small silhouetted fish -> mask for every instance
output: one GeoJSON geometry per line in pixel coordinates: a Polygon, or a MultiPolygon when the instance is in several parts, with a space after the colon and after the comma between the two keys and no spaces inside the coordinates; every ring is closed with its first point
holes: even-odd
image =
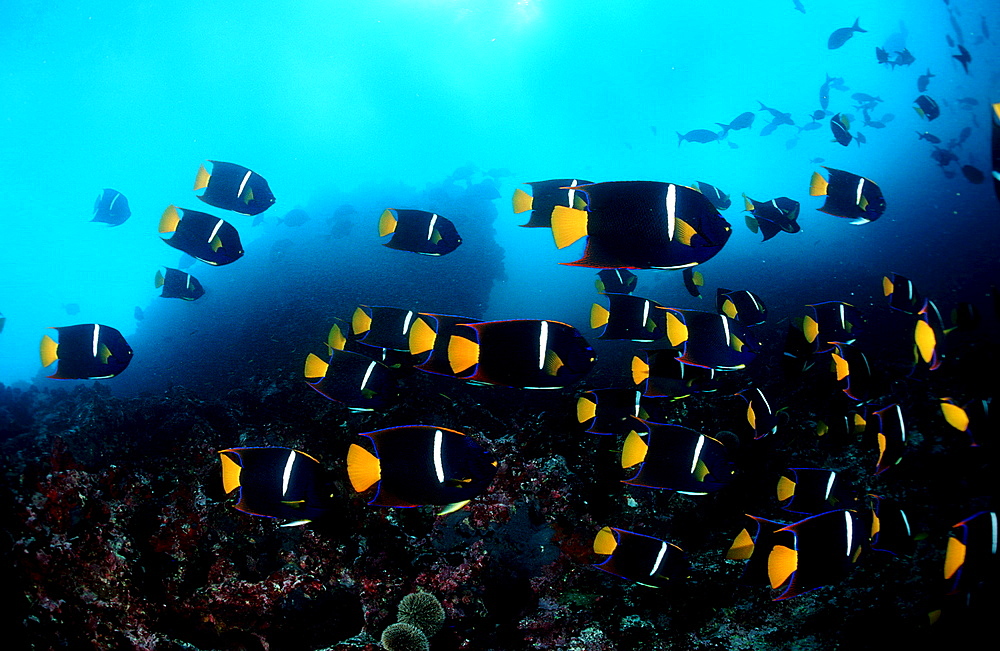
{"type": "Polygon", "coordinates": [[[282,223],[287,226],[294,227],[300,226],[310,220],[310,216],[302,208],[294,208],[287,213],[283,218],[278,220],[278,223],[282,223]]]}
{"type": "Polygon", "coordinates": [[[963,109],[970,110],[974,107],[979,105],[979,100],[973,97],[965,97],[963,98],[959,98],[957,101],[963,109]]]}
{"type": "Polygon", "coordinates": [[[918,92],[922,93],[925,92],[929,84],[931,78],[935,77],[928,68],[926,74],[919,76],[917,82],[918,92]]]}
{"type": "Polygon", "coordinates": [[[971,134],[972,128],[966,125],[960,132],[958,140],[958,144],[962,144],[968,139],[971,134]]]}
{"type": "Polygon", "coordinates": [[[805,7],[803,5],[801,1],[802,0],[793,0],[794,8],[804,14],[806,13],[805,7]]]}
{"type": "Polygon", "coordinates": [[[826,159],[819,157],[815,158],[814,158],[809,161],[812,164],[820,164],[826,161],[824,160],[826,159]]]}
{"type": "Polygon", "coordinates": [[[863,133],[859,132],[855,132],[855,140],[859,146],[866,143],[866,138],[863,133]]]}
{"type": "Polygon", "coordinates": [[[68,315],[74,315],[80,312],[80,308],[79,304],[75,303],[71,303],[67,304],[62,304],[63,309],[65,310],[68,315]]]}
{"type": "Polygon", "coordinates": [[[896,53],[897,57],[892,63],[893,66],[906,65],[908,66],[915,62],[915,56],[905,48],[903,50],[896,53]]]}
{"type": "Polygon", "coordinates": [[[959,159],[955,153],[940,147],[935,147],[931,155],[932,159],[938,162],[939,165],[943,167],[959,159]]]}
{"type": "Polygon", "coordinates": [[[855,100],[864,104],[875,104],[879,103],[883,101],[880,97],[874,96],[864,93],[854,93],[851,97],[855,100]]]}
{"type": "Polygon", "coordinates": [[[774,117],[772,123],[777,125],[784,124],[793,125],[795,124],[790,112],[782,112],[776,109],[768,107],[758,100],[761,108],[759,110],[768,112],[774,117]]]}
{"type": "Polygon", "coordinates": [[[954,41],[950,35],[946,35],[946,41],[950,48],[955,46],[955,42],[954,41]]]}
{"type": "Polygon", "coordinates": [[[889,53],[884,49],[880,47],[876,46],[875,50],[877,62],[880,64],[891,64],[889,57],[889,53]]]}
{"type": "Polygon", "coordinates": [[[107,223],[110,226],[116,226],[125,222],[131,214],[127,199],[121,192],[106,187],[101,193],[94,202],[93,217],[91,221],[107,223]]]}
{"type": "Polygon", "coordinates": [[[963,68],[968,75],[969,72],[968,65],[972,61],[971,55],[968,51],[962,44],[958,44],[958,48],[961,54],[951,56],[962,64],[963,68]]]}
{"type": "Polygon", "coordinates": [[[921,132],[917,131],[918,139],[928,140],[927,141],[933,144],[940,144],[941,142],[940,138],[928,132],[921,132]]]}
{"type": "Polygon", "coordinates": [[[973,184],[980,184],[984,182],[985,178],[984,173],[977,168],[971,165],[966,165],[961,168],[961,170],[964,176],[973,184]]]}
{"type": "Polygon", "coordinates": [[[786,141],[785,146],[786,149],[791,149],[795,147],[798,143],[799,142],[799,138],[798,137],[794,137],[786,141]]]}
{"type": "Polygon", "coordinates": [[[828,115],[827,111],[823,109],[819,109],[815,111],[809,116],[814,120],[817,121],[822,119],[828,115]]]}
{"type": "Polygon", "coordinates": [[[739,130],[751,127],[755,119],[755,115],[752,111],[747,111],[734,118],[729,124],[717,123],[723,130],[719,137],[725,137],[729,130],[739,130]]]}
{"type": "Polygon", "coordinates": [[[838,29],[832,32],[828,40],[828,49],[837,49],[843,45],[852,37],[855,32],[859,32],[863,33],[867,31],[859,27],[859,19],[856,19],[854,23],[851,27],[846,27],[838,29]]]}
{"type": "Polygon", "coordinates": [[[683,141],[702,143],[714,142],[719,139],[719,134],[707,129],[696,129],[683,134],[677,131],[678,141],[678,148],[683,141]]]}
{"type": "Polygon", "coordinates": [[[818,121],[814,121],[800,127],[800,131],[809,131],[821,128],[822,123],[818,121]]]}

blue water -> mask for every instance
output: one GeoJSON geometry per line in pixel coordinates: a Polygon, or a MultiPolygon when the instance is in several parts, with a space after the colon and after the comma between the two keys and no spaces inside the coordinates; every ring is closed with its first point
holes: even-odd
{"type": "MultiPolygon", "coordinates": [[[[520,183],[558,177],[712,183],[732,195],[734,203],[724,214],[735,232],[721,253],[702,267],[710,297],[716,286],[750,289],[763,297],[779,320],[807,303],[845,299],[865,308],[883,305],[879,278],[890,271],[909,275],[922,293],[949,307],[959,300],[984,301],[989,283],[997,281],[998,207],[991,185],[946,178],[914,131],[930,130],[946,143],[971,126],[971,136],[956,152],[960,161],[989,173],[990,103],[1000,101],[1000,10],[994,2],[803,2],[804,14],[791,1],[684,3],[656,1],[612,3],[583,0],[374,0],[364,3],[90,2],[73,5],[6,0],[0,7],[0,175],[4,186],[0,302],[6,325],[0,337],[0,383],[39,377],[38,342],[48,327],[95,322],[118,328],[136,349],[134,365],[108,386],[155,376],[172,383],[197,370],[167,368],[172,351],[206,358],[239,355],[253,375],[294,374],[333,321],[359,301],[490,318],[551,318],[569,321],[586,333],[595,270],[557,265],[579,258],[582,244],[557,252],[547,231],[518,228],[527,218],[512,213],[508,197],[520,183]],[[253,228],[252,218],[209,209],[238,227],[247,256],[228,267],[191,266],[209,293],[194,304],[159,298],[152,279],[158,267],[178,266],[180,253],[159,241],[156,222],[167,204],[207,210],[191,191],[194,174],[206,158],[243,164],[266,177],[278,201],[253,228]],[[474,255],[429,259],[379,247],[376,220],[387,206],[440,210],[463,231],[463,220],[488,220],[466,229],[503,247],[503,261],[481,264],[474,255]],[[753,126],[713,143],[677,143],[676,132],[713,128],[763,104],[791,113],[798,126],[808,123],[826,75],[841,77],[850,90],[830,93],[830,111],[852,113],[868,142],[841,147],[827,127],[802,132],[790,125],[760,136],[771,116],[759,111],[753,126]],[[883,188],[890,209],[879,221],[859,227],[815,210],[823,201],[807,194],[815,159],[873,179],[883,188]],[[761,201],[784,195],[802,201],[801,233],[763,242],[743,226],[741,192],[761,201]],[[455,200],[465,181],[443,185],[456,169],[471,163],[475,183],[504,167],[493,217],[455,200]],[[133,217],[117,228],[90,222],[92,201],[105,186],[126,194],[133,217]],[[929,68],[934,74],[927,92],[941,104],[942,117],[929,124],[912,110],[917,78],[929,68]],[[858,91],[883,98],[872,117],[895,116],[884,129],[865,128],[850,96],[858,91]],[[493,286],[487,301],[457,299],[455,284],[482,273],[493,286]],[[359,210],[349,234],[330,239],[327,218],[343,202],[359,210]],[[917,62],[893,69],[876,63],[875,46],[911,50],[917,62]],[[829,33],[858,19],[863,29],[836,51],[826,48],[829,33]],[[262,357],[243,347],[248,337],[270,329],[278,332],[262,357]],[[276,222],[293,208],[304,208],[313,218],[298,228],[276,222]],[[974,58],[966,75],[945,37],[967,46],[974,58]],[[411,274],[434,274],[440,264],[440,282],[408,286],[411,274]],[[969,111],[957,101],[968,96],[979,102],[969,111]],[[288,314],[302,314],[303,323],[290,327],[288,314]],[[273,246],[291,240],[275,257],[273,246]]],[[[671,306],[712,308],[685,293],[678,272],[641,271],[637,293],[671,306]]]]}

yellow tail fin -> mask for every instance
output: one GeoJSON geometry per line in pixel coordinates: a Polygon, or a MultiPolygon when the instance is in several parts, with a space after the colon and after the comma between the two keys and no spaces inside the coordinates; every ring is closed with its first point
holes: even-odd
{"type": "Polygon", "coordinates": [[[435,343],[437,334],[428,322],[423,318],[418,317],[411,328],[408,337],[410,353],[414,355],[419,355],[432,349],[435,343]]]}
{"type": "Polygon", "coordinates": [[[768,574],[772,589],[777,589],[785,583],[793,572],[797,569],[797,551],[783,545],[775,545],[772,549],[768,557],[768,574]]]}
{"type": "Polygon", "coordinates": [[[352,333],[359,335],[368,332],[371,326],[372,318],[360,305],[355,311],[352,317],[352,333]]]}
{"type": "Polygon", "coordinates": [[[822,175],[817,172],[814,172],[811,179],[810,186],[810,196],[822,196],[827,194],[828,182],[824,179],[822,175]]]}
{"type": "Polygon", "coordinates": [[[578,400],[577,405],[577,416],[578,422],[583,423],[594,418],[596,415],[596,411],[597,403],[593,400],[582,395],[578,400]]]}
{"type": "Polygon", "coordinates": [[[347,459],[347,468],[350,482],[355,491],[360,493],[366,490],[381,479],[381,472],[379,459],[366,449],[356,444],[350,444],[347,459]]]}
{"type": "Polygon", "coordinates": [[[157,289],[163,286],[165,282],[165,279],[162,273],[158,270],[156,274],[154,282],[157,289]]]}
{"type": "Polygon", "coordinates": [[[241,485],[240,480],[242,468],[234,459],[227,454],[228,450],[220,451],[220,455],[222,466],[222,476],[224,492],[227,496],[229,494],[241,485]]]}
{"type": "Polygon", "coordinates": [[[551,217],[552,234],[557,248],[561,249],[567,247],[588,234],[587,230],[588,212],[564,206],[554,206],[551,217]]]}
{"type": "Polygon", "coordinates": [[[58,359],[57,352],[58,345],[55,340],[47,335],[44,335],[41,341],[40,348],[40,354],[43,367],[46,367],[50,365],[58,359]]]}
{"type": "Polygon", "coordinates": [[[167,233],[176,231],[178,225],[181,219],[176,206],[170,205],[164,212],[161,217],[159,224],[159,233],[167,233]]]}
{"type": "Polygon", "coordinates": [[[636,355],[632,360],[631,365],[631,371],[634,384],[638,385],[645,381],[649,378],[649,364],[636,355]]]}
{"type": "Polygon", "coordinates": [[[304,376],[308,379],[315,379],[325,377],[329,366],[330,365],[314,354],[310,352],[306,359],[304,369],[304,376]]]}
{"type": "Polygon", "coordinates": [[[385,209],[380,217],[379,224],[379,236],[381,237],[395,232],[398,222],[390,209],[385,209]]]}
{"type": "Polygon", "coordinates": [[[531,210],[533,203],[533,197],[522,190],[518,188],[514,192],[512,197],[513,213],[519,213],[531,210]]]}
{"type": "Polygon", "coordinates": [[[613,553],[618,544],[615,534],[609,526],[604,526],[598,533],[595,538],[593,545],[593,549],[595,553],[603,555],[609,555],[613,553]]]}
{"type": "Polygon", "coordinates": [[[666,316],[667,326],[667,334],[670,344],[675,347],[686,341],[689,335],[687,326],[672,312],[668,311],[666,316]]]}
{"type": "Polygon", "coordinates": [[[207,187],[210,179],[211,175],[203,165],[201,165],[197,173],[193,189],[196,191],[207,187]]]}
{"type": "Polygon", "coordinates": [[[602,306],[596,303],[593,303],[590,314],[590,328],[595,329],[604,326],[608,323],[610,312],[602,306]]]}
{"type": "Polygon", "coordinates": [[[623,446],[621,461],[622,468],[628,468],[643,462],[648,451],[648,445],[637,432],[633,430],[629,433],[623,446]]]}
{"type": "Polygon", "coordinates": [[[745,560],[751,558],[754,548],[754,543],[752,538],[747,529],[743,529],[734,541],[732,545],[727,552],[726,558],[732,560],[745,560]]]}
{"type": "Polygon", "coordinates": [[[453,335],[450,339],[448,345],[448,360],[453,372],[457,374],[465,371],[478,363],[479,357],[479,344],[464,337],[453,335]]]}

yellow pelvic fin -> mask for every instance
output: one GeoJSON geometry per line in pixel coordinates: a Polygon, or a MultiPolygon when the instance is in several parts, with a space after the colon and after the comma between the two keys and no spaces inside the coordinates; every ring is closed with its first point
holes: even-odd
{"type": "Polygon", "coordinates": [[[754,548],[754,542],[748,530],[744,528],[738,535],[727,552],[726,558],[732,560],[745,560],[751,558],[754,548]]]}
{"type": "Polygon", "coordinates": [[[605,526],[596,535],[593,545],[594,552],[603,555],[609,555],[613,553],[618,544],[615,534],[610,527],[605,526]]]}
{"type": "Polygon", "coordinates": [[[356,334],[360,335],[369,331],[371,326],[372,318],[360,305],[355,311],[352,317],[352,331],[356,334]]]}
{"type": "Polygon", "coordinates": [[[687,326],[672,312],[668,311],[666,316],[667,330],[667,336],[671,346],[675,347],[687,341],[689,335],[687,326]]]}
{"type": "Polygon", "coordinates": [[[222,466],[222,476],[224,492],[227,495],[240,486],[242,467],[231,457],[223,451],[220,455],[222,466]]]}
{"type": "Polygon", "coordinates": [[[886,297],[892,294],[893,290],[893,284],[888,276],[884,276],[882,280],[883,292],[886,297]]]}
{"type": "Polygon", "coordinates": [[[776,589],[783,585],[797,568],[797,553],[794,549],[781,545],[775,545],[772,549],[768,557],[768,574],[772,589],[776,589]]]}
{"type": "Polygon", "coordinates": [[[595,419],[597,403],[593,400],[582,395],[577,402],[577,416],[578,422],[583,423],[594,418],[595,419]]]}
{"type": "Polygon", "coordinates": [[[849,374],[849,366],[846,360],[836,353],[831,353],[837,380],[840,381],[846,378],[849,374]]]}
{"type": "Polygon", "coordinates": [[[819,329],[818,322],[808,315],[803,318],[802,329],[807,341],[810,343],[814,343],[817,339],[819,334],[819,329]]]}
{"type": "Polygon", "coordinates": [[[794,495],[796,483],[786,476],[782,475],[779,479],[777,486],[777,497],[780,501],[784,501],[790,498],[794,495]]]}
{"type": "Polygon", "coordinates": [[[408,343],[411,355],[419,355],[432,349],[436,340],[437,334],[428,322],[423,318],[418,317],[413,324],[408,335],[408,343]]]}
{"type": "Polygon", "coordinates": [[[752,428],[756,429],[756,416],[752,404],[749,404],[747,410],[747,417],[748,421],[752,428]]]}
{"type": "Polygon", "coordinates": [[[586,211],[562,206],[555,206],[552,211],[551,220],[552,233],[557,248],[561,249],[569,246],[578,240],[587,235],[588,214],[586,211]]]}
{"type": "Polygon", "coordinates": [[[46,367],[50,365],[58,359],[57,351],[58,345],[54,339],[47,335],[43,335],[40,345],[40,356],[43,367],[46,367]]]}
{"type": "Polygon", "coordinates": [[[648,445],[637,432],[633,430],[629,433],[623,446],[621,462],[623,468],[629,468],[644,461],[648,450],[648,445]]]}
{"type": "Polygon", "coordinates": [[[204,165],[201,165],[196,175],[193,189],[195,191],[206,188],[210,182],[211,175],[207,170],[204,165]]]}
{"type": "Polygon", "coordinates": [[[315,379],[325,377],[329,364],[314,354],[310,352],[305,360],[304,375],[307,379],[315,379]]]}
{"type": "Polygon", "coordinates": [[[697,232],[692,226],[680,218],[675,219],[675,227],[673,241],[678,242],[684,245],[690,245],[693,237],[697,232]]]}
{"type": "Polygon", "coordinates": [[[533,201],[533,197],[519,188],[514,191],[512,198],[513,212],[518,213],[524,212],[532,209],[533,201]]]}
{"type": "Polygon", "coordinates": [[[158,270],[155,276],[154,284],[157,289],[163,286],[165,282],[165,278],[163,274],[158,270]]]}
{"type": "Polygon", "coordinates": [[[914,339],[921,358],[926,363],[930,363],[933,357],[936,346],[936,336],[931,326],[925,320],[918,320],[915,327],[914,335],[914,339]]]}
{"type": "Polygon", "coordinates": [[[638,385],[645,381],[649,378],[650,372],[649,364],[638,356],[634,356],[631,363],[631,370],[633,382],[634,384],[638,385]]]}
{"type": "Polygon", "coordinates": [[[942,401],[940,406],[946,421],[953,427],[963,432],[968,430],[969,424],[969,417],[964,409],[952,403],[942,401]]]}
{"type": "Polygon", "coordinates": [[[327,341],[327,347],[331,350],[344,350],[347,339],[343,333],[339,325],[335,323],[331,328],[328,334],[327,341]]]}
{"type": "Polygon", "coordinates": [[[159,233],[168,233],[176,231],[181,218],[176,207],[172,205],[169,205],[162,215],[159,224],[159,233]]]}
{"type": "Polygon", "coordinates": [[[810,196],[822,196],[827,194],[828,190],[828,183],[826,179],[824,179],[822,175],[817,172],[814,172],[811,179],[810,186],[810,196]]]}
{"type": "Polygon", "coordinates": [[[395,232],[398,222],[390,209],[385,209],[381,215],[379,221],[379,236],[381,237],[395,232]]]}
{"type": "Polygon", "coordinates": [[[446,515],[459,510],[468,504],[472,500],[466,500],[458,502],[447,505],[437,512],[437,516],[446,515]]]}
{"type": "Polygon", "coordinates": [[[455,374],[460,373],[470,368],[479,362],[479,344],[464,337],[452,335],[448,343],[448,356],[449,364],[455,374]]]}
{"type": "Polygon", "coordinates": [[[592,306],[590,314],[590,328],[595,329],[604,326],[608,323],[610,313],[609,310],[598,304],[594,303],[592,306]]]}
{"type": "Polygon", "coordinates": [[[946,580],[951,579],[958,570],[965,563],[966,549],[966,545],[956,537],[949,537],[947,546],[944,570],[944,577],[946,580]]]}
{"type": "Polygon", "coordinates": [[[364,448],[356,444],[350,444],[347,459],[347,468],[350,482],[355,491],[360,493],[366,490],[381,479],[381,472],[379,459],[373,454],[364,448]]]}

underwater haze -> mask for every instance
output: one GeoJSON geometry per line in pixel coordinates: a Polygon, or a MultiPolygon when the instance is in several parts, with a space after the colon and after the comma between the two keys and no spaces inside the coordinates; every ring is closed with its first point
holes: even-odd
{"type": "Polygon", "coordinates": [[[28,648],[364,650],[860,649],[972,640],[987,629],[996,586],[995,417],[989,413],[1000,355],[1000,5],[994,0],[786,0],[690,2],[646,0],[87,1],[68,3],[2,0],[0,7],[0,169],[6,204],[0,220],[0,451],[8,461],[0,485],[4,525],[5,627],[28,648]],[[425,373],[408,349],[357,341],[387,331],[388,310],[370,321],[359,306],[409,309],[403,332],[423,313],[479,321],[545,320],[568,324],[560,341],[551,322],[527,346],[522,331],[454,326],[444,365],[425,373]],[[599,319],[615,302],[594,289],[600,267],[633,269],[635,295],[660,304],[636,325],[658,336],[614,338],[599,319]],[[517,202],[549,179],[576,180],[592,211],[546,208],[552,226],[531,228],[517,202]],[[630,409],[609,432],[586,429],[589,390],[627,389],[630,409]],[[832,473],[819,509],[791,510],[784,494],[796,471],[832,473]],[[762,324],[718,316],[717,289],[749,291],[767,307],[762,324]],[[645,348],[685,351],[661,395],[640,381],[645,348]],[[365,355],[363,375],[338,374],[335,326],[365,355]],[[702,311],[726,328],[723,343],[693,353],[702,311]],[[412,435],[393,465],[386,438],[357,436],[393,427],[412,435]],[[879,504],[904,523],[899,539],[877,538],[879,504]],[[774,547],[792,569],[780,578],[753,545],[774,547]],[[596,207],[611,186],[629,192],[621,213],[596,207]],[[571,264],[622,244],[637,258],[571,264]],[[241,466],[240,450],[266,459],[267,482],[241,466]],[[637,259],[666,251],[707,257],[653,265],[637,259]],[[405,595],[432,593],[410,618],[396,608],[405,595]],[[569,244],[561,240],[570,219],[587,220],[587,235],[569,244]],[[465,435],[454,460],[442,451],[450,429],[465,435]],[[496,380],[524,358],[536,376],[496,380]],[[469,338],[476,331],[476,363],[459,371],[469,338]],[[187,239],[173,234],[192,225],[206,212],[209,226],[187,239]],[[824,322],[817,304],[840,307],[841,323],[824,322]],[[419,446],[416,425],[434,433],[432,453],[419,446]],[[681,268],[692,266],[703,285],[687,285],[681,268]],[[301,501],[287,497],[288,486],[312,490],[301,501]],[[650,187],[671,197],[648,208],[650,187]],[[774,215],[779,197],[800,208],[774,215]],[[430,222],[406,225],[406,210],[430,222]]]}

